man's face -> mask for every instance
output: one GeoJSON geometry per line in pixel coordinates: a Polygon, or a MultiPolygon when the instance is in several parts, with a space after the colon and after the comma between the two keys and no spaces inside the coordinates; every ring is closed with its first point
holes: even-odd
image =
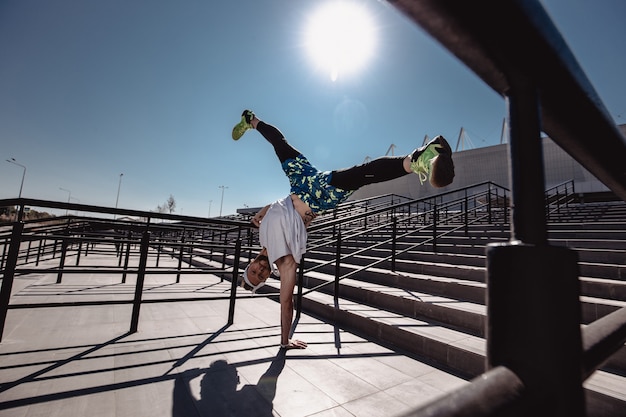
{"type": "Polygon", "coordinates": [[[248,268],[247,275],[248,279],[252,285],[256,286],[262,282],[266,281],[269,277],[271,273],[271,269],[267,257],[261,256],[251,262],[248,268]]]}

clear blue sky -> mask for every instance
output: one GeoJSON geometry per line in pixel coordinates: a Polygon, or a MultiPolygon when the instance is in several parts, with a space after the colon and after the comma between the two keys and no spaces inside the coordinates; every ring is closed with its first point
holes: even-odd
{"type": "MultiPolygon", "coordinates": [[[[234,213],[238,207],[259,207],[288,194],[289,186],[270,147],[257,132],[249,132],[237,143],[229,135],[244,108],[252,108],[260,118],[274,125],[321,170],[346,167],[386,153],[404,154],[421,144],[425,136],[445,135],[455,149],[462,126],[466,131],[465,149],[499,144],[505,109],[504,101],[420,29],[384,1],[353,0],[367,10],[374,28],[375,46],[368,61],[357,72],[342,73],[333,81],[329,70],[311,59],[305,35],[316,9],[326,1],[297,0],[179,1],[151,0],[0,0],[0,199],[18,196],[23,169],[4,160],[12,158],[27,167],[22,196],[114,207],[121,173],[119,208],[154,210],[172,194],[177,202],[176,213],[203,217],[234,213]]],[[[616,124],[626,123],[626,2],[622,0],[543,0],[543,4],[562,33],[616,124]]]]}

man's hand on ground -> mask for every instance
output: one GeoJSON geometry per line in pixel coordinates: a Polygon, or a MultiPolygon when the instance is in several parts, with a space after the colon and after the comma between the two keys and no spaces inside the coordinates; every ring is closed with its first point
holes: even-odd
{"type": "Polygon", "coordinates": [[[287,345],[282,345],[281,343],[281,348],[288,349],[306,349],[307,347],[307,343],[303,341],[299,340],[292,340],[290,339],[287,345]]]}

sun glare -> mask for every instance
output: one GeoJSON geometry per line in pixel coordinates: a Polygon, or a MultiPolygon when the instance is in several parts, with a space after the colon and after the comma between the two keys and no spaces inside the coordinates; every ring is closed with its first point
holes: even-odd
{"type": "Polygon", "coordinates": [[[373,53],[375,46],[375,28],[368,12],[361,6],[354,2],[334,0],[324,4],[316,10],[309,20],[305,35],[306,46],[315,65],[322,70],[328,72],[332,81],[336,81],[338,77],[353,73],[361,68],[369,59],[373,53]]]}

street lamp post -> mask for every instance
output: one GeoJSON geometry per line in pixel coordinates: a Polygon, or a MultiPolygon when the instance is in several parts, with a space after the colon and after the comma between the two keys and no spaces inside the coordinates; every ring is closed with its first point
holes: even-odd
{"type": "MultiPolygon", "coordinates": [[[[61,187],[58,188],[63,191],[68,192],[68,201],[67,199],[68,204],[70,203],[71,195],[71,190],[65,189],[61,187]]],[[[70,207],[66,208],[66,215],[67,217],[68,213],[69,208],[70,207]]]]}
{"type": "MultiPolygon", "coordinates": [[[[73,200],[80,204],[80,199],[74,198],[76,197],[71,197],[71,200],[73,200]]],[[[78,216],[78,210],[76,210],[75,213],[76,216],[78,216]]]]}
{"type": "MultiPolygon", "coordinates": [[[[118,204],[120,191],[123,174],[124,173],[120,173],[119,178],[119,180],[117,194],[115,207],[116,209],[118,208],[118,204]]],[[[116,214],[117,216],[116,212],[114,215],[114,219],[116,219],[116,214]]]]}
{"type": "Polygon", "coordinates": [[[211,208],[212,200],[209,200],[209,205],[208,218],[212,217],[211,216],[211,208]]]}
{"type": "Polygon", "coordinates": [[[14,164],[23,168],[23,172],[18,198],[21,198],[24,181],[26,172],[26,167],[15,160],[15,158],[9,158],[11,159],[6,159],[7,162],[14,164]]]}
{"type": "Polygon", "coordinates": [[[221,218],[222,214],[223,201],[224,195],[224,189],[229,187],[222,185],[217,187],[222,189],[221,200],[220,209],[220,213],[219,215],[221,218]]]}

